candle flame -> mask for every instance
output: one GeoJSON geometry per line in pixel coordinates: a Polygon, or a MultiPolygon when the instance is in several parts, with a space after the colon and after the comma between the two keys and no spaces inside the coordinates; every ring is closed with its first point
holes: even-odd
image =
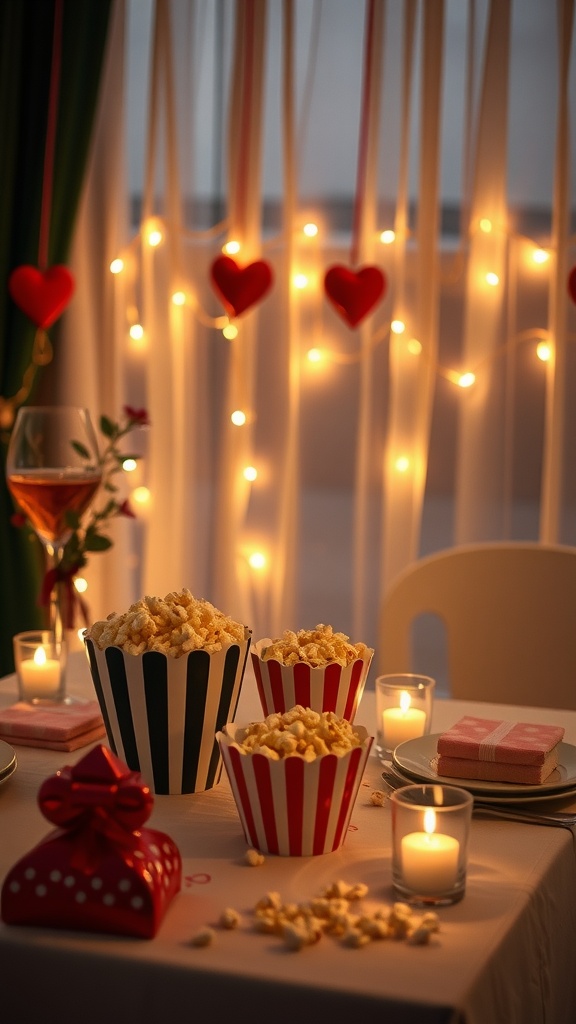
{"type": "Polygon", "coordinates": [[[35,652],[33,660],[36,665],[44,665],[46,662],[46,653],[43,647],[38,647],[35,652]]]}
{"type": "Polygon", "coordinates": [[[427,808],[424,814],[424,831],[429,835],[433,834],[436,829],[436,816],[435,811],[431,808],[427,808]]]}
{"type": "Polygon", "coordinates": [[[405,714],[409,710],[411,702],[410,694],[406,691],[401,691],[400,698],[400,707],[401,711],[405,714]]]}

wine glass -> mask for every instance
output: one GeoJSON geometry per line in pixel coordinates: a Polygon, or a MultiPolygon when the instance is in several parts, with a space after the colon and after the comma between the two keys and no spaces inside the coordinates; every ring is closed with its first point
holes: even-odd
{"type": "MultiPolygon", "coordinates": [[[[7,486],[18,505],[28,518],[44,548],[48,573],[56,568],[62,556],[63,549],[72,532],[66,520],[66,513],[71,511],[80,516],[86,511],[100,484],[102,473],[99,462],[97,441],[88,411],[82,408],[65,406],[49,407],[28,407],[19,408],[9,443],[6,462],[7,486]]],[[[57,640],[62,640],[63,624],[55,571],[47,580],[52,583],[50,601],[50,627],[57,640]]]]}

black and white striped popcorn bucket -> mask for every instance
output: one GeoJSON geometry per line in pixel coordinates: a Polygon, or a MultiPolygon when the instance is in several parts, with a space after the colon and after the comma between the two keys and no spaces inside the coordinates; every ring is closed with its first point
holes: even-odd
{"type": "Polygon", "coordinates": [[[92,677],[111,749],[133,770],[140,772],[145,781],[156,794],[177,794],[203,792],[217,784],[222,774],[222,759],[216,735],[226,723],[234,721],[244,675],[251,633],[247,628],[244,641],[227,645],[213,654],[198,649],[175,659],[155,650],[134,656],[113,645],[101,650],[89,637],[85,641],[92,677]]]}

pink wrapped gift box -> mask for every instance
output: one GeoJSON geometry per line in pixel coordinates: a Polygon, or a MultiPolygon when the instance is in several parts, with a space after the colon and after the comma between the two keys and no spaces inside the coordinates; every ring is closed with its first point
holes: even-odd
{"type": "Polygon", "coordinates": [[[478,761],[468,758],[460,758],[441,755],[437,758],[436,767],[439,775],[454,778],[484,781],[504,782],[516,784],[537,785],[545,781],[554,771],[558,763],[558,754],[555,748],[546,758],[542,765],[526,765],[487,761],[478,761]]]}
{"type": "Polygon", "coordinates": [[[345,755],[326,754],[307,762],[299,754],[273,761],[261,753],[243,754],[234,744],[238,728],[228,724],[217,737],[247,842],[251,846],[263,852],[288,856],[308,856],[328,853],[342,847],[373,739],[362,726],[355,729],[362,740],[362,745],[352,748],[345,755]]]}
{"type": "Polygon", "coordinates": [[[0,710],[0,737],[17,745],[40,747],[70,752],[98,739],[105,735],[105,727],[97,700],[47,707],[23,702],[19,702],[7,708],[0,710]]]}
{"type": "Polygon", "coordinates": [[[165,833],[141,827],[151,811],[154,798],[139,774],[128,769],[109,749],[99,744],[72,767],[66,767],[47,779],[40,788],[38,801],[43,814],[58,827],[11,868],[2,886],[1,911],[3,920],[10,925],[35,925],[152,938],[156,932],[170,902],[181,886],[181,858],[177,846],[165,833]]]}
{"type": "Polygon", "coordinates": [[[494,762],[521,765],[544,766],[551,752],[563,738],[565,730],[559,726],[480,718],[471,716],[464,716],[455,725],[439,736],[437,744],[438,755],[483,762],[494,762]]]}
{"type": "Polygon", "coordinates": [[[303,661],[292,665],[284,665],[274,659],[263,659],[261,655],[262,649],[270,645],[271,639],[263,639],[252,645],[251,654],[261,705],[265,717],[273,713],[284,713],[297,704],[319,712],[331,711],[353,723],[364,690],[373,654],[371,648],[364,659],[357,659],[345,667],[334,662],[321,667],[313,667],[303,661]]]}

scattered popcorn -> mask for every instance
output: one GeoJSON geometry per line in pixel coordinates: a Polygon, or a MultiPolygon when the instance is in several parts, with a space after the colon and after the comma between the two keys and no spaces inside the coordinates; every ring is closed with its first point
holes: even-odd
{"type": "Polygon", "coordinates": [[[250,847],[246,852],[245,856],[245,860],[246,864],[253,867],[262,865],[264,863],[265,859],[264,855],[258,851],[250,847]]]}
{"type": "Polygon", "coordinates": [[[228,930],[231,930],[237,927],[240,923],[241,919],[239,914],[234,908],[226,908],[222,913],[220,917],[220,926],[228,930]]]}
{"type": "Polygon", "coordinates": [[[249,633],[245,627],[226,616],[206,600],[195,598],[188,589],[170,593],[164,599],[147,596],[130,606],[127,612],[121,614],[113,613],[106,619],[95,622],[85,633],[101,649],[111,646],[121,647],[128,654],[139,655],[151,650],[176,658],[195,650],[203,650],[210,654],[220,650],[227,644],[244,641],[249,633]]]}
{"type": "Polygon", "coordinates": [[[374,790],[370,796],[370,803],[375,806],[384,806],[386,801],[386,794],[382,791],[378,790],[374,790]]]}
{"type": "Polygon", "coordinates": [[[302,661],[313,667],[321,667],[331,662],[346,666],[359,659],[363,660],[374,652],[363,643],[352,644],[347,636],[339,631],[335,633],[331,625],[318,624],[314,630],[284,631],[283,635],[261,649],[261,660],[275,660],[284,665],[293,665],[302,661]]]}
{"type": "Polygon", "coordinates": [[[190,945],[197,947],[205,947],[211,945],[215,938],[215,933],[213,929],[209,927],[205,927],[197,932],[190,940],[190,945]]]}
{"type": "Polygon", "coordinates": [[[286,757],[298,755],[309,761],[329,753],[341,756],[347,753],[354,747],[361,746],[363,741],[350,723],[333,712],[316,712],[299,704],[283,714],[273,713],[262,721],[250,723],[247,727],[238,730],[233,745],[243,754],[261,753],[273,760],[279,760],[286,757]]]}
{"type": "Polygon", "coordinates": [[[351,912],[351,904],[369,894],[364,882],[351,885],[338,879],[310,901],[302,903],[283,903],[279,892],[268,892],[254,906],[254,929],[260,932],[278,935],[290,950],[298,951],[319,941],[323,933],[338,939],[346,946],[360,948],[374,941],[389,939],[404,940],[413,945],[423,945],[429,943],[431,935],[439,930],[440,924],[437,913],[427,912],[421,917],[414,916],[411,906],[402,902],[380,906],[372,914],[351,912]]]}

